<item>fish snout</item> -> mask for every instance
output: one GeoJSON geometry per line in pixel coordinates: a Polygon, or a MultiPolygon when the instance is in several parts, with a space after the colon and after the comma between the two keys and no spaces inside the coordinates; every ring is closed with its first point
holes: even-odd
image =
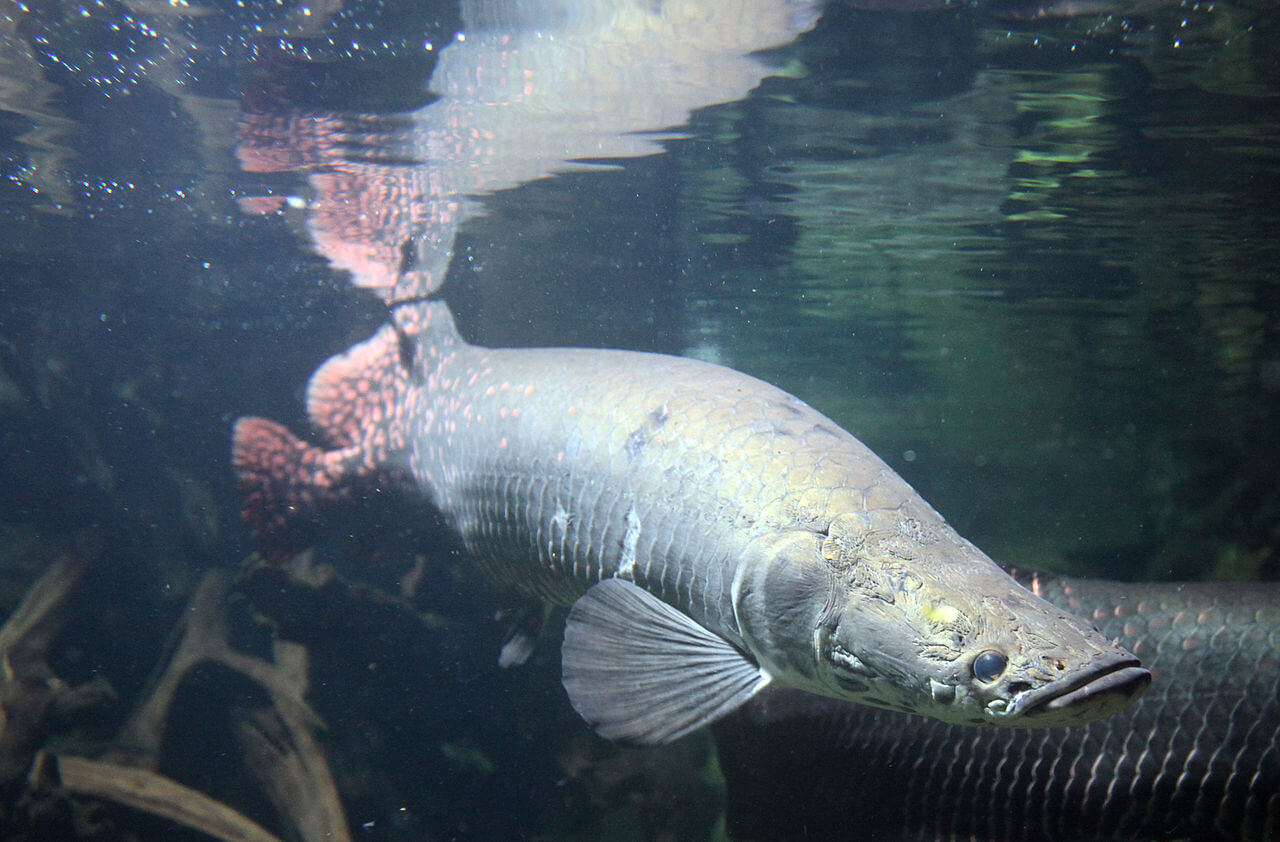
{"type": "Polygon", "coordinates": [[[1022,693],[1014,701],[1012,712],[1021,724],[1038,727],[1057,724],[1072,725],[1103,719],[1129,706],[1143,694],[1151,682],[1151,672],[1142,666],[1136,657],[1126,652],[1118,652],[1105,657],[1097,658],[1085,667],[1039,688],[1022,693]]]}

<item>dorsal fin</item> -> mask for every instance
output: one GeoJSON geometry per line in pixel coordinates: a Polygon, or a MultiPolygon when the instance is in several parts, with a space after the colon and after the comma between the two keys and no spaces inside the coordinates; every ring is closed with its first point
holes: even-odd
{"type": "Polygon", "coordinates": [[[410,387],[409,372],[403,367],[396,330],[387,324],[367,340],[327,360],[312,376],[307,388],[307,412],[313,427],[329,446],[343,448],[361,444],[368,437],[372,423],[394,422],[395,409],[410,387]]]}

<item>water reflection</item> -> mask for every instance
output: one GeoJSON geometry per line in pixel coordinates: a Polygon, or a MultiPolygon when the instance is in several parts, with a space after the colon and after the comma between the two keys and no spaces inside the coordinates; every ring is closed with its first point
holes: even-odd
{"type": "MultiPolygon", "coordinates": [[[[463,32],[444,50],[431,78],[431,89],[439,98],[421,109],[392,119],[270,114],[246,114],[239,154],[246,171],[270,172],[288,168],[310,171],[308,225],[315,247],[337,267],[350,272],[354,283],[392,301],[433,293],[443,281],[459,223],[480,211],[474,198],[557,173],[607,166],[608,162],[660,152],[659,141],[675,136],[693,109],[742,97],[767,73],[767,65],[752,53],[787,43],[813,22],[814,10],[800,3],[755,0],[730,6],[690,2],[667,3],[658,9],[647,3],[583,2],[534,8],[482,2],[462,3],[463,32]]],[[[246,209],[270,207],[252,199],[246,209]]]]}
{"type": "Polygon", "coordinates": [[[60,209],[69,202],[72,193],[66,179],[66,163],[72,154],[67,137],[75,130],[75,123],[62,114],[56,104],[59,88],[49,82],[32,46],[19,32],[21,16],[14,0],[3,0],[0,4],[0,112],[20,116],[29,122],[30,127],[15,137],[26,151],[26,159],[12,176],[26,184],[38,198],[34,206],[51,212],[60,209]]]}

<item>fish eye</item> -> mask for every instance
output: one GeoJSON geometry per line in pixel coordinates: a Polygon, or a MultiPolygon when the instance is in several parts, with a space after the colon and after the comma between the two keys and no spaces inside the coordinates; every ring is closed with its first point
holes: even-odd
{"type": "Polygon", "coordinates": [[[982,683],[988,684],[997,680],[1004,672],[1008,664],[1007,658],[999,652],[994,650],[986,650],[979,654],[972,663],[972,670],[974,678],[982,683]]]}

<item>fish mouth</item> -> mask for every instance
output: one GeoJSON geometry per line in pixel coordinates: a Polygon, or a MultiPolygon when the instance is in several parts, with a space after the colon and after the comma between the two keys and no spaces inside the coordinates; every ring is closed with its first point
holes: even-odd
{"type": "Polygon", "coordinates": [[[1012,713],[1029,725],[1041,726],[1058,722],[1065,725],[1085,723],[1107,717],[1132,704],[1144,693],[1151,680],[1151,673],[1132,655],[1122,655],[1099,661],[1069,677],[1021,694],[1015,698],[1012,713]]]}

